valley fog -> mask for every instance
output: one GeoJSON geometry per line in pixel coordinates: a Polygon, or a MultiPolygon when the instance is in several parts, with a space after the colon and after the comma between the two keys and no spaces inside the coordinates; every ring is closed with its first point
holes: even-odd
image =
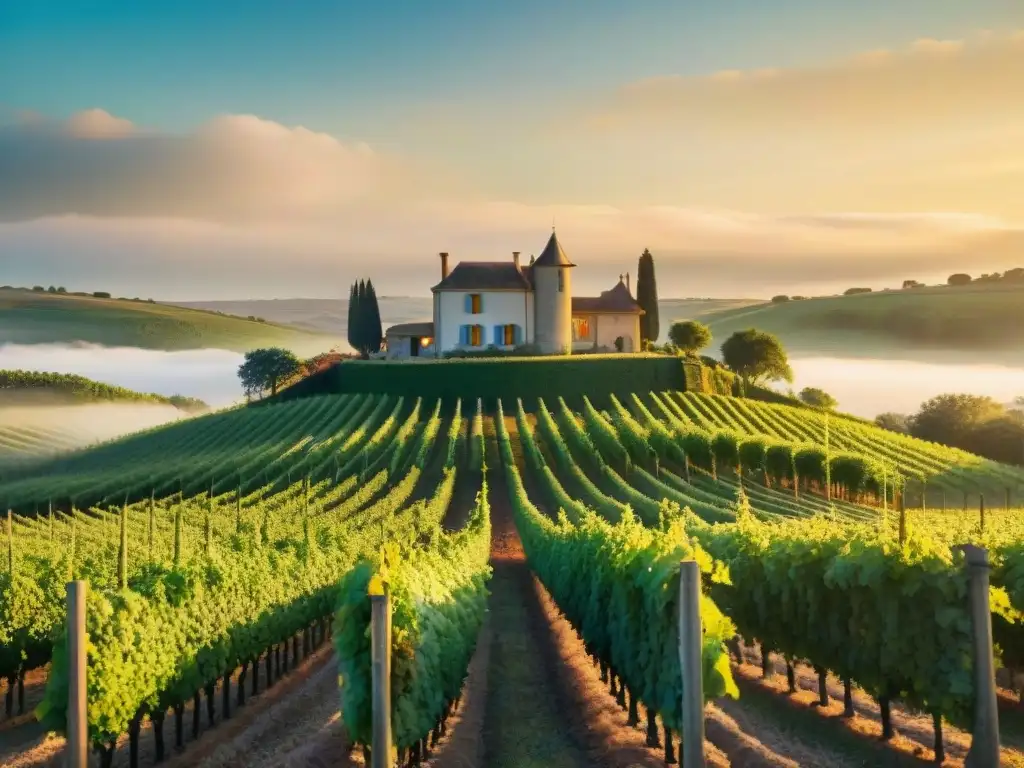
{"type": "Polygon", "coordinates": [[[244,358],[242,354],[225,350],[209,349],[170,352],[144,349],[81,344],[59,345],[28,345],[0,344],[0,369],[17,369],[80,375],[104,383],[123,387],[140,392],[169,396],[177,394],[201,399],[214,408],[230,405],[241,400],[243,395],[236,372],[244,358]]]}

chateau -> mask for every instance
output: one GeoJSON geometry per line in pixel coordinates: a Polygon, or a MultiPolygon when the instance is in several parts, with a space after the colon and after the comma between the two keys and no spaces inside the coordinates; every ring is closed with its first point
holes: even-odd
{"type": "Polygon", "coordinates": [[[630,292],[628,275],[598,297],[575,297],[572,293],[572,270],[576,267],[567,256],[553,231],[541,255],[524,266],[520,262],[520,252],[513,252],[511,261],[462,261],[450,270],[449,253],[440,252],[441,280],[433,288],[433,320],[395,325],[386,330],[387,357],[441,357],[448,352],[482,350],[493,347],[507,351],[528,344],[543,354],[566,354],[581,350],[634,351],[640,347],[640,316],[644,313],[630,292]]]}

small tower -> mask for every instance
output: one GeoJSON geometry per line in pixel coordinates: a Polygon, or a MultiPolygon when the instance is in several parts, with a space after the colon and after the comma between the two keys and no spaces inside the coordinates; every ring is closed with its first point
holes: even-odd
{"type": "Polygon", "coordinates": [[[572,310],[571,269],[575,266],[568,258],[562,248],[553,229],[552,234],[544,250],[532,265],[534,290],[535,340],[542,354],[570,354],[572,346],[572,310]]]}

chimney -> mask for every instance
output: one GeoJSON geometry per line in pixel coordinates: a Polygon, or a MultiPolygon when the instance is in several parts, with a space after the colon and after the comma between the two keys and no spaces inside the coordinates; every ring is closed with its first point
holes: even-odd
{"type": "Polygon", "coordinates": [[[440,252],[439,254],[441,261],[441,279],[444,280],[448,276],[449,272],[449,264],[448,260],[449,254],[448,252],[440,252]]]}
{"type": "Polygon", "coordinates": [[[626,286],[627,290],[630,294],[631,296],[630,283],[630,276],[628,271],[625,276],[626,280],[626,286]]]}
{"type": "Polygon", "coordinates": [[[513,255],[513,260],[516,270],[520,269],[520,252],[514,250],[513,255]]]}

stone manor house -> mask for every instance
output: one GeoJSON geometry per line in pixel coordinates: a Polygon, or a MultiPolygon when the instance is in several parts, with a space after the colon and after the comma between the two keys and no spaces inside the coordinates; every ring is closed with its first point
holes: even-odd
{"type": "Polygon", "coordinates": [[[513,252],[511,261],[464,261],[451,268],[447,251],[440,253],[441,281],[433,286],[433,320],[395,325],[385,331],[388,358],[437,357],[456,350],[482,350],[492,346],[506,351],[522,345],[532,345],[543,354],[563,354],[590,349],[630,352],[640,349],[640,316],[644,313],[631,294],[628,275],[609,290],[596,297],[572,296],[572,264],[553,231],[541,255],[522,266],[519,252],[513,252]]]}

